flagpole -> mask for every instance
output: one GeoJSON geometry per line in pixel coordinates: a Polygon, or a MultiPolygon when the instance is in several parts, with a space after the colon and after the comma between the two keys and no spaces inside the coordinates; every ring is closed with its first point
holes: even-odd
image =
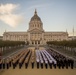
{"type": "Polygon", "coordinates": [[[73,41],[74,39],[74,25],[73,27],[73,41]]]}

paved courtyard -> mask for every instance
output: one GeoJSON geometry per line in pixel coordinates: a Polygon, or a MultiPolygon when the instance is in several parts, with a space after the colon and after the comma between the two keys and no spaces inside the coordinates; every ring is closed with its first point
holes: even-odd
{"type": "Polygon", "coordinates": [[[12,67],[9,69],[8,70],[6,69],[0,72],[0,75],[76,75],[76,69],[75,68],[73,69],[69,69],[71,68],[67,69],[53,69],[55,68],[52,69],[48,68],[47,70],[46,68],[40,69],[42,68],[37,69],[36,67],[33,69],[32,70],[30,65],[29,64],[29,68],[26,69],[25,70],[24,65],[20,70],[17,66],[16,69],[12,69],[12,67]]]}

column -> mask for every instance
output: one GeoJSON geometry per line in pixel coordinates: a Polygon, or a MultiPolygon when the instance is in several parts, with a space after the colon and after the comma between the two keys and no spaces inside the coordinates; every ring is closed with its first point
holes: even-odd
{"type": "Polygon", "coordinates": [[[35,42],[34,40],[34,44],[35,46],[35,42]]]}
{"type": "Polygon", "coordinates": [[[37,40],[37,44],[38,46],[38,42],[37,40]]]}

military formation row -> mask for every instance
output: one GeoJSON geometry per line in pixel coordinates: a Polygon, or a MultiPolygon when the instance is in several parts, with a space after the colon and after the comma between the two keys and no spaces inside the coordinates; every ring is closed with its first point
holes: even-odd
{"type": "Polygon", "coordinates": [[[45,68],[49,68],[47,67],[49,66],[51,70],[53,66],[56,70],[57,66],[60,70],[60,68],[64,69],[64,66],[66,68],[71,67],[73,70],[73,66],[74,62],[72,59],[69,59],[62,55],[50,49],[48,50],[34,50],[36,51],[32,50],[30,50],[26,49],[28,50],[24,50],[20,52],[19,52],[16,54],[6,59],[4,59],[0,60],[0,69],[5,69],[5,68],[9,69],[12,65],[14,70],[18,64],[19,65],[19,69],[21,69],[24,63],[26,69],[27,68],[28,68],[29,62],[30,62],[33,69],[36,63],[38,69],[40,67],[43,68],[45,64],[45,68]]]}
{"type": "Polygon", "coordinates": [[[74,67],[74,60],[73,59],[63,55],[51,49],[48,49],[47,52],[55,59],[57,63],[56,65],[60,70],[60,68],[64,69],[64,68],[68,69],[70,67],[72,70],[74,67]]]}
{"type": "MultiPolygon", "coordinates": [[[[11,57],[6,58],[8,59],[4,59],[0,60],[0,69],[5,69],[5,68],[9,69],[12,65],[14,70],[19,63],[19,68],[21,68],[24,62],[25,64],[25,68],[27,68],[29,63],[29,60],[33,65],[35,61],[35,51],[29,50],[26,50],[19,52],[13,56],[11,57]]],[[[32,66],[32,68],[33,68],[33,67],[32,66]]]]}

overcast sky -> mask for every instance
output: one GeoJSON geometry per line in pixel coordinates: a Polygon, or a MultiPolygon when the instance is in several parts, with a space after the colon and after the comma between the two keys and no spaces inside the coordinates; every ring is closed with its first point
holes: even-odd
{"type": "Polygon", "coordinates": [[[41,19],[43,23],[43,29],[46,31],[65,31],[67,30],[69,34],[69,35],[73,35],[73,26],[74,28],[74,35],[76,35],[76,0],[0,0],[0,35],[3,35],[3,33],[5,30],[8,31],[14,31],[12,32],[17,31],[17,32],[19,31],[23,32],[27,31],[29,24],[29,22],[31,18],[34,14],[35,8],[37,11],[38,16],[41,18],[41,19]]]}

